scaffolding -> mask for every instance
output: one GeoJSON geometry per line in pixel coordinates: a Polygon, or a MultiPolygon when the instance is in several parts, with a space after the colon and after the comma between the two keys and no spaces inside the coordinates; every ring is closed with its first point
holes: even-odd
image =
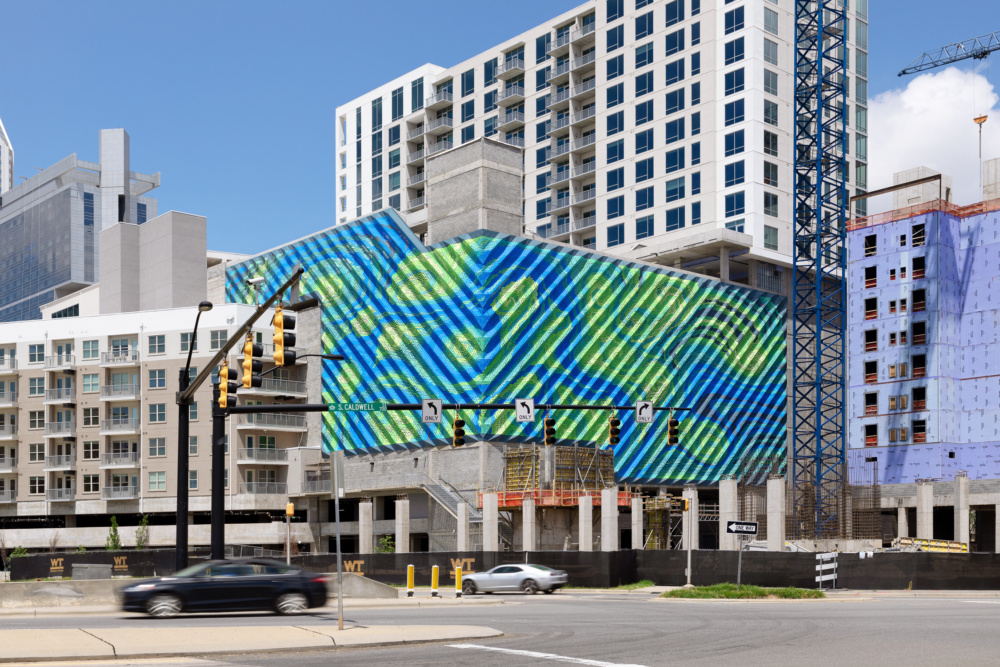
{"type": "Polygon", "coordinates": [[[539,453],[536,445],[522,447],[508,446],[504,448],[504,469],[496,490],[501,491],[526,491],[538,488],[539,453]]]}
{"type": "Polygon", "coordinates": [[[558,490],[580,489],[597,490],[614,485],[614,456],[612,451],[592,448],[570,447],[556,447],[554,453],[555,468],[553,482],[553,487],[558,490]]]}
{"type": "Polygon", "coordinates": [[[681,526],[683,510],[683,498],[667,495],[661,496],[647,497],[643,499],[644,503],[645,528],[647,537],[643,548],[649,550],[667,550],[679,548],[681,536],[681,526]]]}

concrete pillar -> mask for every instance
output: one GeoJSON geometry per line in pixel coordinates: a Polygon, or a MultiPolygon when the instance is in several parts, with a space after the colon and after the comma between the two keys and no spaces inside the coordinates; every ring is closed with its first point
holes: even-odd
{"type": "Polygon", "coordinates": [[[933,539],[933,483],[928,481],[917,481],[917,488],[916,502],[917,508],[917,533],[916,537],[919,539],[933,539]]]}
{"type": "Polygon", "coordinates": [[[636,497],[631,500],[631,525],[632,543],[631,548],[635,550],[640,550],[644,548],[644,538],[643,501],[641,497],[636,497]]]}
{"type": "Polygon", "coordinates": [[[729,282],[730,276],[729,251],[727,247],[723,246],[719,248],[720,272],[719,279],[723,282],[729,282]]]}
{"type": "Polygon", "coordinates": [[[767,551],[784,551],[785,545],[785,521],[786,505],[785,500],[786,486],[784,477],[775,477],[767,479],[767,551]]]}
{"type": "Polygon", "coordinates": [[[359,504],[359,550],[361,554],[368,554],[374,552],[373,543],[373,504],[371,498],[363,498],[359,504]]]}
{"type": "Polygon", "coordinates": [[[536,507],[534,499],[524,499],[522,507],[522,549],[525,551],[537,551],[536,536],[536,507]]]}
{"type": "Polygon", "coordinates": [[[588,552],[593,550],[593,498],[589,495],[580,496],[579,509],[579,551],[586,551],[588,552]]]}
{"type": "Polygon", "coordinates": [[[969,480],[966,473],[960,472],[955,475],[954,482],[955,486],[954,493],[954,525],[955,535],[954,540],[968,544],[970,540],[970,515],[969,480]]]}
{"type": "Polygon", "coordinates": [[[601,551],[615,551],[619,550],[618,503],[618,488],[615,486],[601,490],[602,501],[601,510],[601,551]]]}
{"type": "Polygon", "coordinates": [[[458,504],[457,513],[458,511],[457,526],[457,541],[456,550],[461,551],[469,551],[469,532],[470,528],[469,517],[469,506],[464,502],[458,504]]]}
{"type": "Polygon", "coordinates": [[[719,520],[720,550],[738,550],[738,536],[733,534],[727,534],[726,529],[727,521],[739,521],[738,494],[737,490],[738,482],[734,479],[722,479],[719,485],[719,497],[720,501],[719,508],[719,520]]]}
{"type": "Polygon", "coordinates": [[[897,510],[897,533],[898,537],[910,537],[910,531],[908,523],[908,508],[904,507],[899,507],[897,510]]]}
{"type": "Polygon", "coordinates": [[[495,493],[487,493],[483,495],[483,550],[495,552],[499,550],[499,522],[498,495],[495,493]]]}
{"type": "Polygon", "coordinates": [[[408,553],[410,544],[410,518],[409,501],[406,496],[399,496],[395,501],[395,553],[408,553]]]}
{"type": "Polygon", "coordinates": [[[686,551],[689,547],[688,544],[691,539],[691,550],[698,550],[700,546],[698,495],[697,487],[692,484],[684,485],[682,497],[688,499],[690,508],[690,512],[684,512],[682,518],[682,539],[681,548],[686,551]]]}

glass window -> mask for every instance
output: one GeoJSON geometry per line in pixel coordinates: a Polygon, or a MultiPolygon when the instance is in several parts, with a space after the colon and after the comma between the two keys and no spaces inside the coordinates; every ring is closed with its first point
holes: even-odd
{"type": "Polygon", "coordinates": [[[665,51],[664,56],[669,56],[679,52],[685,48],[684,35],[684,29],[681,29],[675,32],[667,34],[665,40],[665,51]]]}
{"type": "Polygon", "coordinates": [[[764,29],[771,34],[778,35],[778,13],[766,7],[764,9],[764,29]]]}
{"type": "Polygon", "coordinates": [[[774,102],[770,100],[764,100],[764,122],[776,126],[778,125],[778,105],[774,102]]]}
{"type": "Polygon", "coordinates": [[[778,156],[778,135],[765,130],[764,135],[764,151],[767,155],[778,156]]]}
{"type": "Polygon", "coordinates": [[[461,141],[463,144],[473,140],[475,137],[475,125],[471,125],[466,127],[462,128],[461,133],[461,141]]]}
{"type": "Polygon", "coordinates": [[[607,186],[606,191],[611,192],[620,189],[624,186],[624,167],[610,170],[607,173],[607,186]]]}
{"type": "Polygon", "coordinates": [[[691,115],[691,135],[692,137],[700,134],[700,126],[701,112],[696,112],[691,115]]]}
{"type": "Polygon", "coordinates": [[[778,217],[778,196],[776,193],[764,192],[764,214],[773,217],[778,217]]]}
{"type": "Polygon", "coordinates": [[[607,116],[607,136],[611,136],[624,130],[624,113],[620,111],[607,116]]]}
{"type": "Polygon", "coordinates": [[[618,224],[607,227],[607,247],[613,247],[624,243],[624,224],[618,224]]]}
{"type": "Polygon", "coordinates": [[[388,139],[389,146],[397,145],[400,141],[400,128],[399,124],[389,128],[388,133],[389,141],[388,139]]]}
{"type": "Polygon", "coordinates": [[[88,341],[83,341],[83,359],[99,359],[99,346],[98,348],[99,341],[95,340],[90,340],[88,341]]]}
{"type": "Polygon", "coordinates": [[[96,392],[100,390],[99,374],[83,374],[83,389],[84,393],[89,393],[96,392]]]}
{"type": "Polygon", "coordinates": [[[647,94],[653,91],[653,71],[649,71],[635,76],[636,90],[636,98],[647,94]]]}
{"type": "Polygon", "coordinates": [[[607,144],[607,163],[610,164],[622,160],[624,157],[624,144],[623,140],[618,140],[607,144]]]}
{"type": "Polygon", "coordinates": [[[654,146],[654,133],[653,129],[649,129],[642,132],[636,132],[636,155],[652,150],[654,146]]]}
{"type": "Polygon", "coordinates": [[[622,75],[624,71],[624,57],[621,55],[607,59],[607,79],[609,81],[622,75]]]}
{"type": "Polygon", "coordinates": [[[778,44],[765,38],[764,41],[764,61],[773,65],[778,65],[778,44]]]}
{"type": "Polygon", "coordinates": [[[607,108],[611,108],[620,104],[624,101],[624,95],[623,84],[618,84],[613,86],[609,86],[607,89],[607,108]]]}
{"type": "Polygon", "coordinates": [[[670,202],[685,198],[685,178],[682,177],[666,181],[666,202],[670,202]]]}
{"type": "MultiPolygon", "coordinates": [[[[388,178],[389,182],[389,192],[394,191],[400,189],[401,181],[400,172],[395,172],[390,174],[388,178]]],[[[464,129],[463,131],[463,140],[464,138],[464,129]]]]}
{"type": "Polygon", "coordinates": [[[701,158],[700,142],[695,142],[690,146],[691,154],[691,166],[694,166],[700,164],[701,158]]]}
{"type": "Polygon", "coordinates": [[[193,339],[193,347],[192,344],[192,333],[180,333],[180,352],[189,352],[189,346],[192,347],[195,353],[198,350],[196,333],[193,339]]]}
{"type": "Polygon", "coordinates": [[[83,408],[83,426],[99,426],[99,408],[83,408]]]}
{"type": "Polygon", "coordinates": [[[194,490],[198,488],[198,470],[189,470],[189,489],[194,490]]]}
{"type": "Polygon", "coordinates": [[[550,197],[536,202],[536,220],[545,218],[550,216],[551,201],[550,197]]]}
{"type": "Polygon", "coordinates": [[[654,216],[650,215],[636,219],[636,240],[653,236],[655,234],[654,227],[654,216]]]}
{"type": "Polygon", "coordinates": [[[653,33],[653,11],[648,12],[635,18],[635,40],[641,39],[653,33]]]}
{"type": "Polygon", "coordinates": [[[776,164],[765,161],[764,164],[764,184],[767,185],[777,187],[778,185],[778,165],[776,164]]]}
{"type": "Polygon", "coordinates": [[[210,344],[210,350],[218,350],[223,347],[228,337],[226,330],[214,330],[210,332],[211,339],[210,344]]]}
{"type": "Polygon", "coordinates": [[[744,9],[742,6],[725,13],[725,28],[724,30],[725,34],[730,34],[744,28],[744,9]]]}
{"type": "Polygon", "coordinates": [[[165,354],[165,335],[151,335],[148,339],[148,353],[151,355],[165,354]]]}
{"type": "Polygon", "coordinates": [[[83,444],[83,460],[95,460],[100,458],[100,442],[96,441],[85,441],[83,444]]]}
{"type": "Polygon", "coordinates": [[[691,39],[690,43],[692,47],[693,46],[700,44],[700,22],[691,25],[691,39]]]}
{"type": "Polygon", "coordinates": [[[193,456],[198,454],[198,436],[189,436],[189,455],[193,456]]]}
{"type": "Polygon", "coordinates": [[[641,183],[654,177],[654,157],[636,161],[636,183],[641,183]]]}
{"type": "Polygon", "coordinates": [[[646,102],[637,104],[635,108],[636,116],[635,122],[636,126],[649,122],[653,119],[653,101],[650,100],[646,102]]]}
{"type": "Polygon", "coordinates": [[[724,109],[725,113],[725,125],[728,126],[744,121],[745,117],[744,100],[740,99],[726,104],[724,109]]]}
{"type": "Polygon", "coordinates": [[[653,41],[636,48],[636,59],[635,64],[636,70],[652,63],[654,58],[653,48],[653,41]]]}
{"type": "Polygon", "coordinates": [[[693,195],[700,194],[701,190],[701,176],[699,172],[695,172],[690,175],[691,189],[691,194],[693,195]]]}
{"type": "Polygon", "coordinates": [[[43,396],[45,392],[44,384],[45,382],[44,376],[39,378],[29,378],[29,396],[43,396]]]}
{"type": "Polygon", "coordinates": [[[489,113],[497,108],[497,91],[491,91],[491,92],[484,94],[484,113],[489,113]]]}
{"type": "Polygon", "coordinates": [[[682,147],[667,152],[665,155],[666,167],[666,173],[671,173],[685,168],[685,149],[682,147]]]}
{"type": "Polygon", "coordinates": [[[683,228],[685,225],[684,206],[672,209],[667,209],[665,217],[665,229],[667,232],[683,228]]]}
{"type": "Polygon", "coordinates": [[[99,491],[99,475],[95,474],[85,474],[83,477],[83,493],[95,493],[99,491]]]}
{"type": "Polygon", "coordinates": [[[691,225],[699,224],[701,221],[701,202],[695,202],[691,204],[691,225]]]}
{"type": "Polygon", "coordinates": [[[29,363],[40,363],[44,362],[44,345],[40,344],[29,345],[29,363]]]}
{"type": "Polygon", "coordinates": [[[624,27],[620,25],[607,30],[607,52],[611,52],[623,46],[624,40],[624,27]]]}
{"type": "Polygon", "coordinates": [[[389,169],[393,169],[399,167],[400,163],[400,149],[395,149],[389,153],[389,169]]]}
{"type": "MultiPolygon", "coordinates": [[[[668,27],[677,23],[684,19],[684,0],[674,0],[665,4],[666,26],[668,27]]],[[[692,6],[692,15],[694,15],[694,9],[692,6]]]]}
{"type": "Polygon", "coordinates": [[[654,187],[650,187],[644,188],[636,191],[636,211],[641,211],[654,207],[654,187]]]}
{"type": "Polygon", "coordinates": [[[44,444],[29,444],[29,462],[40,462],[44,461],[45,455],[44,444]]]}
{"type": "Polygon", "coordinates": [[[740,192],[729,194],[725,196],[725,217],[731,217],[745,213],[745,193],[741,190],[740,192]]]}
{"type": "Polygon", "coordinates": [[[684,109],[684,89],[682,88],[666,93],[666,114],[668,115],[684,109]]]}
{"type": "Polygon", "coordinates": [[[744,59],[744,37],[740,37],[725,44],[725,58],[724,65],[730,65],[744,59]]]}
{"type": "Polygon", "coordinates": [[[618,196],[607,199],[607,219],[614,219],[623,216],[625,205],[623,196],[618,196]]]}
{"type": "Polygon", "coordinates": [[[496,116],[488,118],[484,121],[484,136],[488,137],[496,134],[497,132],[496,125],[498,120],[496,116]]]}
{"type": "Polygon", "coordinates": [[[149,457],[161,457],[166,456],[166,442],[165,438],[149,438],[149,457]]]}
{"type": "Polygon", "coordinates": [[[624,15],[624,0],[607,0],[607,22],[610,22],[619,18],[624,15]]]}
{"type": "Polygon", "coordinates": [[[45,480],[44,476],[31,476],[29,479],[29,494],[37,495],[45,493],[45,480]]]}
{"type": "Polygon", "coordinates": [[[535,53],[536,51],[536,64],[550,59],[550,55],[548,53],[551,43],[551,33],[546,33],[536,38],[535,53]]]}
{"type": "Polygon", "coordinates": [[[744,76],[744,68],[739,68],[739,69],[726,73],[724,77],[725,81],[725,95],[735,94],[744,90],[745,77],[744,76]]]}
{"type": "Polygon", "coordinates": [[[537,71],[536,72],[536,83],[535,90],[539,91],[549,87],[549,80],[551,71],[551,67],[546,67],[537,71]]]}
{"type": "Polygon", "coordinates": [[[685,135],[685,118],[680,118],[666,123],[666,144],[668,144],[684,139],[685,135]]]}
{"type": "Polygon", "coordinates": [[[696,82],[691,84],[691,106],[695,106],[700,104],[700,94],[701,86],[700,82],[696,82]]]}
{"type": "Polygon", "coordinates": [[[392,120],[395,121],[400,119],[403,115],[403,89],[401,86],[400,88],[393,90],[391,94],[391,106],[392,120]]]}
{"type": "Polygon", "coordinates": [[[461,105],[461,122],[464,123],[473,119],[475,114],[475,100],[469,100],[461,105]]]}
{"type": "Polygon", "coordinates": [[[166,415],[165,404],[149,404],[149,423],[162,423],[166,421],[166,415]]]}
{"type": "Polygon", "coordinates": [[[739,130],[725,135],[725,151],[724,155],[727,157],[743,152],[745,148],[745,139],[744,130],[739,130]]]}
{"type": "Polygon", "coordinates": [[[148,472],[148,491],[166,491],[166,473],[161,471],[162,472],[148,472]]]}
{"type": "Polygon", "coordinates": [[[461,74],[461,96],[464,97],[470,95],[474,92],[475,84],[475,69],[471,69],[461,74]]]}
{"type": "Polygon", "coordinates": [[[44,417],[44,411],[29,411],[29,429],[40,429],[44,427],[45,418],[44,417]]]}
{"type": "Polygon", "coordinates": [[[773,95],[778,95],[778,74],[769,70],[764,70],[764,87],[765,93],[773,95]]]}
{"type": "Polygon", "coordinates": [[[765,249],[776,251],[778,250],[778,229],[764,224],[764,243],[765,249]]]}
{"type": "Polygon", "coordinates": [[[666,64],[666,80],[665,85],[669,86],[684,79],[684,61],[682,59],[666,64]]]}
{"type": "Polygon", "coordinates": [[[694,76],[700,73],[700,53],[695,53],[691,55],[691,75],[694,76]]]}
{"type": "Polygon", "coordinates": [[[743,160],[725,165],[725,187],[730,187],[734,185],[740,184],[745,181],[745,164],[743,160]]]}
{"type": "Polygon", "coordinates": [[[415,111],[424,108],[423,78],[419,78],[411,83],[411,111],[415,111]]]}

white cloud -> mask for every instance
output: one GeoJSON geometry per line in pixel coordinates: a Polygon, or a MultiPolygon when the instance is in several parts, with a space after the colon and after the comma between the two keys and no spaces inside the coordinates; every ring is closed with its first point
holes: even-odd
{"type": "MultiPolygon", "coordinates": [[[[869,190],[891,186],[893,173],[920,166],[924,166],[953,177],[953,202],[962,205],[981,201],[978,129],[972,118],[984,113],[990,116],[983,129],[983,160],[1000,157],[1000,111],[997,94],[984,76],[975,72],[949,67],[942,70],[923,74],[909,80],[904,88],[890,90],[872,98],[869,111],[869,190]]],[[[892,208],[892,195],[887,195],[869,202],[869,212],[880,212],[892,208]]]]}

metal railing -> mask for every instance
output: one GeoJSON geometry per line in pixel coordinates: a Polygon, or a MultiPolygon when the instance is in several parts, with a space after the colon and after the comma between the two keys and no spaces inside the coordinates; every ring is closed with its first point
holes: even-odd
{"type": "Polygon", "coordinates": [[[115,350],[108,352],[102,352],[101,357],[101,365],[135,364],[139,362],[140,356],[138,349],[129,349],[127,350],[115,350]]]}
{"type": "Polygon", "coordinates": [[[442,117],[431,120],[426,124],[426,131],[428,132],[436,129],[442,127],[452,128],[454,125],[453,118],[448,116],[442,116],[442,117]]]}
{"type": "Polygon", "coordinates": [[[44,466],[46,469],[55,468],[66,468],[75,467],[76,463],[75,455],[56,455],[52,456],[46,456],[44,466]]]}
{"type": "Polygon", "coordinates": [[[425,125],[421,125],[409,131],[407,135],[407,140],[412,140],[417,139],[423,135],[425,131],[425,125]]]}
{"type": "Polygon", "coordinates": [[[60,489],[48,489],[46,492],[46,499],[49,501],[60,501],[73,500],[75,497],[75,488],[72,486],[60,489]]]}
{"type": "Polygon", "coordinates": [[[586,175],[595,171],[596,169],[596,161],[593,161],[577,167],[573,169],[572,174],[572,178],[578,178],[586,175]]]}
{"type": "Polygon", "coordinates": [[[591,134],[573,142],[572,146],[572,150],[575,151],[583,149],[588,147],[596,143],[596,134],[591,134]]]}
{"type": "Polygon", "coordinates": [[[500,91],[499,97],[499,101],[503,102],[505,100],[515,97],[524,97],[524,87],[520,85],[514,85],[506,88],[500,91]]]}
{"type": "Polygon", "coordinates": [[[258,495],[287,495],[287,484],[283,483],[263,482],[249,482],[240,484],[240,493],[258,495]]]}
{"type": "Polygon", "coordinates": [[[408,179],[407,184],[408,187],[413,187],[422,183],[426,181],[426,173],[420,173],[408,179]]]}
{"type": "Polygon", "coordinates": [[[124,384],[122,385],[106,385],[101,387],[101,398],[133,398],[138,396],[138,384],[124,384]]]}
{"type": "Polygon", "coordinates": [[[0,404],[4,404],[6,403],[13,404],[17,403],[17,391],[0,391],[0,404]]]}
{"type": "Polygon", "coordinates": [[[579,29],[572,31],[571,36],[571,41],[575,41],[579,39],[583,38],[594,33],[596,29],[596,24],[592,23],[583,26],[579,29]]]}
{"type": "Polygon", "coordinates": [[[437,153],[440,152],[451,149],[453,146],[453,142],[449,141],[441,141],[426,149],[426,154],[428,157],[437,153]]]}
{"type": "Polygon", "coordinates": [[[139,418],[119,418],[115,419],[107,419],[101,420],[100,431],[113,431],[128,432],[137,431],[139,427],[139,418]]]}
{"type": "Polygon", "coordinates": [[[243,425],[254,427],[293,428],[298,429],[302,429],[306,428],[306,419],[304,415],[268,414],[240,414],[238,421],[238,425],[243,425]]]}
{"type": "Polygon", "coordinates": [[[524,113],[515,111],[513,112],[508,112],[505,116],[502,125],[513,123],[519,123],[523,124],[525,119],[524,113]]]}
{"type": "Polygon", "coordinates": [[[445,91],[441,91],[427,98],[425,102],[425,108],[441,102],[453,102],[453,97],[452,93],[445,91]]]}
{"type": "Polygon", "coordinates": [[[570,44],[571,38],[570,33],[568,32],[565,34],[557,37],[551,42],[549,47],[549,51],[556,49],[561,48],[570,44]]]}
{"type": "Polygon", "coordinates": [[[427,155],[427,149],[421,149],[410,153],[409,152],[407,160],[409,162],[413,162],[419,160],[423,158],[427,155]]]}
{"type": "Polygon", "coordinates": [[[134,486],[112,486],[102,488],[102,499],[107,500],[111,500],[134,499],[138,498],[138,487],[134,486]]]}
{"type": "Polygon", "coordinates": [[[17,370],[17,363],[16,359],[6,358],[0,360],[0,372],[12,372],[17,370]]]}
{"type": "Polygon", "coordinates": [[[554,132],[569,126],[571,122],[571,119],[569,115],[559,117],[554,121],[550,132],[554,132]]]}
{"type": "Polygon", "coordinates": [[[567,143],[560,144],[555,147],[552,152],[551,158],[555,158],[569,153],[571,149],[571,145],[568,141],[567,143]]]}
{"type": "Polygon", "coordinates": [[[6,424],[4,425],[0,425],[0,438],[12,437],[17,435],[17,428],[16,424],[6,424]]]}
{"type": "Polygon", "coordinates": [[[551,186],[552,185],[558,184],[569,180],[570,176],[569,170],[562,170],[564,171],[558,172],[554,175],[550,175],[547,184],[551,186]]]}
{"type": "Polygon", "coordinates": [[[577,69],[585,66],[596,61],[596,52],[592,52],[572,61],[572,69],[577,69]]]}
{"type": "Polygon", "coordinates": [[[561,91],[557,91],[554,93],[550,102],[550,107],[555,104],[568,100],[570,96],[570,91],[568,88],[561,91]]]}
{"type": "Polygon", "coordinates": [[[117,453],[106,453],[101,455],[100,466],[119,466],[134,467],[138,465],[140,455],[136,452],[119,452],[117,453]]]}
{"type": "Polygon", "coordinates": [[[596,189],[591,189],[577,194],[573,196],[573,204],[578,205],[587,202],[596,198],[596,189]]]}
{"type": "Polygon", "coordinates": [[[10,489],[0,490],[0,503],[4,503],[15,502],[16,498],[15,491],[10,489]]]}
{"type": "Polygon", "coordinates": [[[409,210],[414,210],[423,206],[426,204],[426,197],[419,197],[410,199],[409,210]]]}
{"type": "Polygon", "coordinates": [[[596,216],[588,216],[575,221],[574,220],[573,227],[575,231],[586,229],[596,226],[597,220],[596,216]]]}
{"type": "Polygon", "coordinates": [[[247,393],[255,392],[270,393],[277,393],[304,394],[307,392],[306,387],[306,383],[301,381],[288,380],[275,378],[263,378],[260,387],[252,389],[244,389],[243,391],[247,393]]]}
{"type": "Polygon", "coordinates": [[[75,356],[68,354],[61,355],[45,356],[44,367],[46,369],[56,368],[66,366],[71,366],[75,364],[75,356]]]}
{"type": "Polygon", "coordinates": [[[575,97],[576,96],[584,94],[595,89],[596,87],[596,79],[592,79],[572,88],[571,96],[575,97]]]}
{"type": "Polygon", "coordinates": [[[557,65],[553,70],[550,78],[562,75],[569,72],[571,68],[571,63],[569,60],[557,65]]]}
{"type": "Polygon", "coordinates": [[[525,70],[525,65],[523,59],[519,58],[512,58],[499,63],[498,64],[496,72],[497,76],[516,70],[525,70]]]}
{"type": "Polygon", "coordinates": [[[16,459],[8,457],[0,457],[0,472],[11,472],[16,470],[17,464],[16,459]]]}
{"type": "Polygon", "coordinates": [[[45,391],[45,401],[52,401],[69,400],[75,397],[75,389],[71,387],[64,387],[60,388],[49,389],[45,391]]]}
{"type": "Polygon", "coordinates": [[[568,222],[555,226],[547,228],[549,229],[541,228],[540,231],[540,235],[544,238],[550,238],[570,232],[570,225],[568,222]]]}
{"type": "Polygon", "coordinates": [[[45,425],[45,435],[66,434],[72,434],[76,429],[75,421],[64,421],[58,422],[47,422],[45,425]]]}
{"type": "Polygon", "coordinates": [[[585,121],[596,116],[596,107],[591,107],[582,111],[572,116],[572,123],[576,123],[585,121]]]}
{"type": "Polygon", "coordinates": [[[498,136],[499,140],[510,145],[519,147],[524,149],[525,143],[524,138],[519,136],[498,136]]]}
{"type": "Polygon", "coordinates": [[[288,462],[288,451],[284,449],[258,448],[239,448],[239,461],[249,461],[266,463],[269,462],[288,462]]]}
{"type": "Polygon", "coordinates": [[[330,478],[324,479],[308,479],[302,482],[302,494],[325,493],[332,493],[332,486],[330,478]]]}

